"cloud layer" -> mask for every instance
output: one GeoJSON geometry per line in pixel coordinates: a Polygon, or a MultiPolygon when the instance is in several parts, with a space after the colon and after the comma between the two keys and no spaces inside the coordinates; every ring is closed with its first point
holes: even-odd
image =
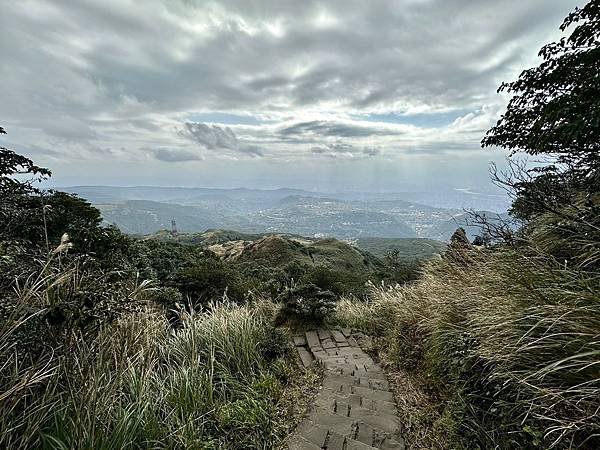
{"type": "Polygon", "coordinates": [[[265,0],[259,1],[149,0],[22,0],[4,8],[0,20],[2,35],[0,42],[0,120],[8,132],[7,143],[25,149],[55,169],[57,178],[74,163],[84,172],[97,170],[97,161],[109,157],[117,164],[131,167],[142,180],[164,167],[172,173],[171,183],[178,184],[181,162],[208,169],[228,160],[232,172],[223,175],[235,179],[248,159],[283,169],[283,162],[309,174],[313,163],[332,164],[344,159],[367,162],[384,158],[391,164],[451,155],[468,164],[485,130],[497,120],[506,100],[494,92],[501,81],[513,79],[523,68],[535,64],[537,51],[545,42],[558,36],[557,28],[564,16],[581,2],[560,0],[505,1],[431,0],[406,0],[401,2],[352,0],[265,0]]]}

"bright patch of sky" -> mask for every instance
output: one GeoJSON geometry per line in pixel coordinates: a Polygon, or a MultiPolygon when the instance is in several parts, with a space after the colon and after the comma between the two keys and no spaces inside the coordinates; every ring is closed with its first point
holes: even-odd
{"type": "Polygon", "coordinates": [[[437,128],[449,126],[457,119],[464,116],[469,113],[476,113],[476,111],[463,110],[456,110],[458,111],[424,113],[420,114],[405,114],[395,113],[377,114],[353,115],[352,119],[361,120],[372,122],[379,122],[411,125],[423,128],[437,128]]]}
{"type": "Polygon", "coordinates": [[[186,120],[193,122],[212,123],[226,125],[258,125],[268,123],[268,120],[262,120],[256,117],[249,115],[241,115],[218,112],[210,112],[208,113],[191,113],[186,116],[186,120]]]}

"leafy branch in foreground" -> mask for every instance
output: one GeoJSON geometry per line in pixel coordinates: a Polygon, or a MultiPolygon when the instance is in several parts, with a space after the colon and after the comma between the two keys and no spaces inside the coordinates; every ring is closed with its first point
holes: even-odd
{"type": "Polygon", "coordinates": [[[502,147],[512,151],[508,172],[500,173],[492,167],[492,180],[511,193],[513,200],[511,211],[513,216],[526,222],[532,241],[556,256],[588,270],[599,269],[600,257],[600,0],[592,0],[567,16],[560,28],[563,32],[571,30],[569,35],[542,48],[538,54],[544,59],[540,66],[524,70],[516,81],[502,84],[499,90],[513,94],[506,111],[495,126],[489,130],[482,142],[483,147],[502,147]],[[517,151],[541,159],[532,168],[523,160],[514,159],[517,151]]]}

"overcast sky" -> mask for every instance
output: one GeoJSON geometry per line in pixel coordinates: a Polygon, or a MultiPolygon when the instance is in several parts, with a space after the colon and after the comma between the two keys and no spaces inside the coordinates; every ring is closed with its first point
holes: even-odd
{"type": "Polygon", "coordinates": [[[0,14],[0,124],[8,133],[1,142],[54,170],[54,185],[92,184],[236,187],[297,187],[309,189],[386,191],[486,187],[488,162],[504,158],[502,151],[480,150],[480,139],[500,115],[507,99],[495,92],[500,82],[513,80],[522,69],[538,64],[537,53],[542,45],[559,37],[558,26],[571,9],[586,2],[569,0],[332,0],[212,1],[198,0],[19,0],[5,3],[0,14]]]}

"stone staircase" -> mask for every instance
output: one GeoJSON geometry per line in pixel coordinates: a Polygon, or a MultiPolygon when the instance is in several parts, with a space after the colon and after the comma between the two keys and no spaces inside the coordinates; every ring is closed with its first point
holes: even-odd
{"type": "Polygon", "coordinates": [[[289,439],[287,444],[289,450],[365,450],[369,449],[402,450],[406,449],[400,433],[400,425],[396,412],[396,407],[386,379],[381,368],[360,348],[369,346],[371,340],[362,333],[354,333],[349,329],[330,330],[318,329],[294,337],[294,343],[303,365],[308,367],[316,361],[324,364],[325,374],[322,389],[315,399],[313,407],[289,439]]]}

